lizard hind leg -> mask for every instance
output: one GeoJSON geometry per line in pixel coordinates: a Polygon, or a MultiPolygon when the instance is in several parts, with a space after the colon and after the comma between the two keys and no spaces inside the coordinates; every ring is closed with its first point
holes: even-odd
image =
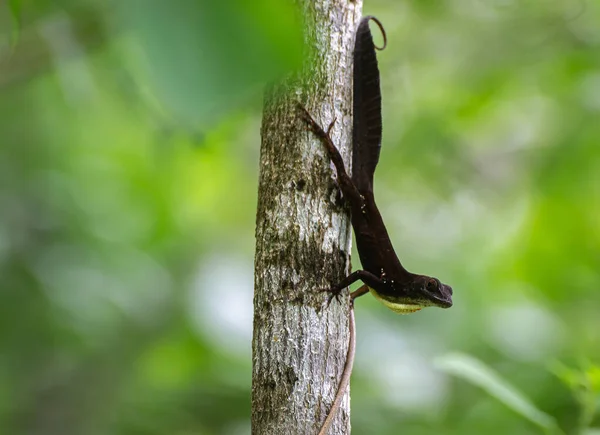
{"type": "Polygon", "coordinates": [[[370,290],[367,284],[365,284],[359,288],[351,293],[350,296],[350,301],[351,305],[353,305],[355,299],[368,293],[369,293],[370,290]]]}
{"type": "Polygon", "coordinates": [[[304,120],[308,125],[310,129],[320,140],[324,144],[330,158],[336,168],[338,182],[345,198],[352,203],[359,203],[363,201],[360,193],[352,181],[346,170],[342,157],[338,150],[335,146],[331,138],[330,133],[337,119],[334,119],[329,125],[326,132],[319,123],[317,123],[304,106],[297,102],[297,106],[304,120]]]}

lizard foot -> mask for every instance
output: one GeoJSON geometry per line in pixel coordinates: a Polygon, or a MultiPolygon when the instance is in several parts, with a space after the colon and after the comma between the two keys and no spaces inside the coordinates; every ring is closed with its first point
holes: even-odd
{"type": "Polygon", "coordinates": [[[335,298],[337,302],[341,302],[340,300],[340,296],[343,290],[343,288],[333,287],[326,289],[320,289],[319,292],[328,293],[329,295],[327,303],[327,307],[328,309],[333,299],[335,298]]]}

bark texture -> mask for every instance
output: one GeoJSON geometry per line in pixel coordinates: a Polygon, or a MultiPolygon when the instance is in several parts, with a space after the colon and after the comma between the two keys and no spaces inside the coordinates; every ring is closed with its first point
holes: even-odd
{"type": "MultiPolygon", "coordinates": [[[[305,18],[308,44],[316,45],[316,55],[308,59],[302,78],[292,78],[271,88],[266,96],[263,115],[256,239],[253,348],[252,410],[252,434],[316,434],[330,409],[344,365],[348,343],[348,300],[346,295],[340,304],[334,301],[326,310],[327,295],[317,292],[344,277],[350,270],[351,229],[347,209],[343,207],[333,168],[322,145],[301,120],[295,107],[296,100],[301,102],[325,128],[335,118],[332,136],[349,169],[351,158],[352,56],[355,30],[360,19],[362,2],[345,0],[305,0],[301,4],[305,18]]],[[[334,434],[350,433],[348,393],[329,433],[334,434]]]]}

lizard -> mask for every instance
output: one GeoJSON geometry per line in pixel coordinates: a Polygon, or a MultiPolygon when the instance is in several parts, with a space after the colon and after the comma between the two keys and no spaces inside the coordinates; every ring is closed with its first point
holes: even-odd
{"type": "Polygon", "coordinates": [[[434,277],[409,272],[402,265],[394,249],[374,197],[373,184],[374,173],[379,160],[382,137],[381,95],[379,71],[375,49],[383,50],[387,44],[387,38],[382,23],[373,16],[362,17],[357,29],[354,49],[353,94],[352,175],[348,175],[343,160],[330,135],[336,120],[332,121],[325,131],[302,104],[297,103],[301,116],[311,130],[323,144],[337,172],[337,181],[345,202],[349,204],[351,213],[351,223],[354,231],[358,252],[363,269],[355,271],[325,291],[330,293],[329,304],[333,297],[338,297],[344,289],[359,280],[365,284],[350,294],[350,312],[349,316],[350,342],[345,366],[332,407],[318,435],[325,435],[348,387],[355,351],[355,325],[353,308],[355,299],[369,292],[387,307],[398,313],[405,314],[416,312],[425,307],[433,306],[448,308],[452,306],[452,288],[434,277]],[[369,25],[372,19],[379,27],[385,40],[382,47],[375,47],[369,25]]]}

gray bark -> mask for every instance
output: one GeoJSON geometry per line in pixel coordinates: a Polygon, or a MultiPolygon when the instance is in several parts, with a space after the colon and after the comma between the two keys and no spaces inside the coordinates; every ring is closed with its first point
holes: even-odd
{"type": "MultiPolygon", "coordinates": [[[[341,303],[334,302],[326,309],[326,295],[317,291],[343,278],[350,270],[351,229],[347,209],[343,207],[333,168],[322,145],[301,120],[294,102],[300,100],[325,128],[336,118],[332,137],[350,169],[352,70],[354,33],[361,15],[362,2],[343,0],[307,0],[302,2],[309,44],[316,45],[316,55],[307,61],[302,78],[291,78],[273,87],[266,95],[263,115],[256,239],[252,392],[252,434],[316,434],[330,409],[344,365],[348,343],[348,300],[345,294],[341,303]]],[[[346,434],[350,432],[349,411],[349,394],[347,394],[329,434],[346,434]]]]}

